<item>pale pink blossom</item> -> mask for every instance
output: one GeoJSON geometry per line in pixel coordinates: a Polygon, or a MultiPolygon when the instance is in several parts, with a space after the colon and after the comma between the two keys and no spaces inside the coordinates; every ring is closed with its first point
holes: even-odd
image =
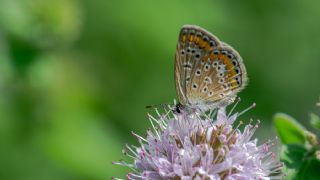
{"type": "Polygon", "coordinates": [[[133,159],[133,163],[129,163],[122,161],[112,163],[129,167],[133,171],[127,174],[127,179],[160,179],[187,180],[195,179],[198,180],[218,180],[223,179],[227,180],[274,179],[282,179],[283,175],[280,172],[283,167],[276,154],[269,149],[275,144],[272,140],[258,145],[258,140],[252,137],[259,125],[259,121],[255,124],[250,123],[246,125],[240,122],[234,125],[239,113],[228,116],[224,108],[220,108],[213,119],[204,113],[196,112],[188,113],[184,112],[180,113],[172,113],[173,110],[164,108],[164,112],[160,113],[157,109],[154,116],[148,115],[151,123],[152,129],[148,130],[145,138],[134,133],[132,134],[138,139],[139,147],[126,145],[124,153],[133,159]],[[244,130],[240,131],[238,126],[244,126],[244,130]]]}

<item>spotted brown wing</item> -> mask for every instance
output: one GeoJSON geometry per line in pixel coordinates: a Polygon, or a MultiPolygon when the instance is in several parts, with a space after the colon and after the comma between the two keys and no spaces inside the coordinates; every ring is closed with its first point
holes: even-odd
{"type": "Polygon", "coordinates": [[[176,52],[175,69],[175,76],[176,90],[181,104],[199,108],[206,107],[217,107],[227,105],[235,96],[240,90],[244,88],[247,83],[246,69],[240,56],[232,47],[222,42],[216,37],[207,31],[197,26],[191,25],[186,25],[181,28],[176,52]]]}

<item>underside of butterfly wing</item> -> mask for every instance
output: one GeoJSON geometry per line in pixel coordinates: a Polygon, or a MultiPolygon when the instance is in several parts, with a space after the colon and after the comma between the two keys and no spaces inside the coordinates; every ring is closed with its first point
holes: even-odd
{"type": "Polygon", "coordinates": [[[178,43],[176,51],[175,70],[176,89],[179,99],[182,104],[197,107],[203,106],[210,107],[215,107],[224,106],[231,102],[237,93],[247,85],[247,76],[245,67],[239,54],[230,46],[222,42],[216,37],[202,28],[191,25],[186,25],[181,29],[178,43]]]}

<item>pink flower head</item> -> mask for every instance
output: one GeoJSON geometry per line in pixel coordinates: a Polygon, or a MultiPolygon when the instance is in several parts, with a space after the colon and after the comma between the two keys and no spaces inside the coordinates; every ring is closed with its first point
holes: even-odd
{"type": "Polygon", "coordinates": [[[220,108],[214,120],[206,114],[198,112],[188,113],[174,113],[169,109],[161,113],[156,109],[157,116],[148,115],[153,129],[148,131],[146,139],[134,133],[140,143],[139,147],[126,145],[125,154],[133,158],[133,163],[119,162],[114,163],[132,168],[132,173],[127,174],[127,179],[159,179],[188,180],[194,179],[217,180],[222,179],[231,180],[235,179],[239,180],[260,179],[282,179],[283,175],[279,173],[283,167],[282,163],[277,159],[274,153],[270,151],[270,146],[274,145],[271,140],[260,145],[257,144],[257,139],[251,139],[254,133],[258,127],[259,121],[256,125],[250,124],[245,125],[243,132],[237,128],[243,123],[241,122],[235,128],[234,123],[239,115],[237,112],[229,117],[226,113],[225,108],[220,108]]]}

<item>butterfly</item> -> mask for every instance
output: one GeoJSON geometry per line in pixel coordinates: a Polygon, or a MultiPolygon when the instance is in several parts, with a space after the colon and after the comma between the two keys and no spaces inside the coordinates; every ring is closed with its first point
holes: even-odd
{"type": "Polygon", "coordinates": [[[174,73],[175,77],[175,85],[180,107],[186,107],[194,109],[199,109],[204,111],[229,105],[235,100],[237,93],[241,91],[247,84],[248,80],[247,73],[243,61],[238,52],[229,45],[221,41],[215,36],[206,30],[196,25],[185,25],[181,28],[176,49],[174,73]]]}

